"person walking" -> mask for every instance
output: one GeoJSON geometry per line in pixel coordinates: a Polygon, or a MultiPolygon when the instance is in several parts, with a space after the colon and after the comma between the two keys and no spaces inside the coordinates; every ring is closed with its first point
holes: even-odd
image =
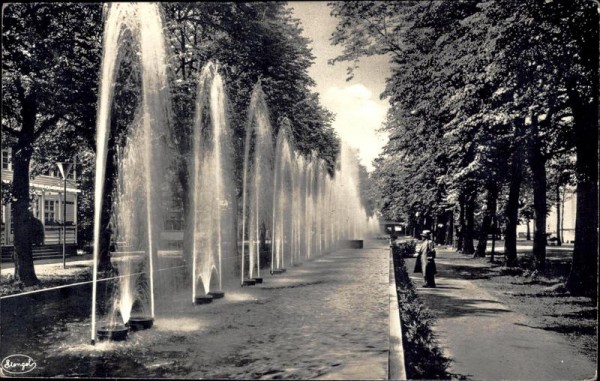
{"type": "Polygon", "coordinates": [[[422,235],[423,241],[421,245],[418,261],[420,258],[421,266],[424,276],[424,287],[436,288],[435,275],[437,272],[435,261],[436,254],[435,245],[431,238],[431,231],[424,231],[422,235]]]}
{"type": "Polygon", "coordinates": [[[424,246],[425,240],[424,234],[421,234],[421,237],[422,241],[417,251],[417,255],[413,271],[415,273],[423,273],[422,258],[422,254],[424,250],[424,246]]]}

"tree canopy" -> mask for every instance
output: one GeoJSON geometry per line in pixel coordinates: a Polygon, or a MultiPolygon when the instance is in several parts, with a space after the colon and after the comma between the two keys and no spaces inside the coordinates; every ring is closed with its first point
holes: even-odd
{"type": "MultiPolygon", "coordinates": [[[[590,1],[559,2],[530,0],[521,2],[481,1],[330,2],[331,12],[339,20],[331,41],[343,47],[343,53],[331,62],[351,62],[350,73],[360,57],[384,54],[390,58],[392,72],[382,96],[389,100],[390,108],[384,128],[390,137],[382,155],[377,161],[375,179],[381,188],[383,213],[389,218],[414,222],[416,213],[433,217],[453,206],[460,207],[461,239],[472,239],[475,209],[484,210],[479,224],[480,240],[484,242],[496,213],[498,200],[510,189],[511,196],[500,206],[508,220],[514,220],[512,210],[518,207],[522,170],[530,174],[536,227],[534,253],[539,268],[545,264],[547,197],[547,179],[554,177],[554,172],[574,171],[577,177],[578,223],[572,273],[568,284],[573,292],[596,290],[596,249],[584,242],[597,242],[597,234],[582,230],[584,226],[597,226],[597,218],[586,213],[582,206],[596,211],[598,205],[589,199],[597,196],[596,182],[583,179],[597,179],[597,150],[578,144],[579,138],[597,142],[597,119],[591,120],[597,108],[598,32],[598,5],[590,1]],[[586,280],[575,285],[574,278],[586,280]],[[527,161],[527,167],[516,165],[527,161]]],[[[516,248],[516,242],[508,241],[507,253],[516,248]]]]}
{"type": "MultiPolygon", "coordinates": [[[[27,234],[31,220],[29,210],[30,178],[61,161],[69,160],[77,154],[82,192],[78,222],[86,231],[91,229],[94,162],[96,105],[102,49],[102,4],[26,4],[6,5],[3,12],[2,144],[13,148],[14,182],[3,187],[3,199],[12,200],[15,222],[16,277],[29,285],[37,282],[31,255],[31,243],[27,234]]],[[[233,128],[238,178],[240,179],[241,156],[246,115],[253,86],[260,81],[265,92],[276,134],[281,118],[287,117],[291,122],[293,134],[297,148],[306,155],[315,150],[333,168],[339,145],[336,135],[331,126],[332,114],[323,108],[316,93],[311,90],[314,83],[307,71],[314,59],[308,45],[309,41],[301,35],[300,22],[292,17],[291,9],[284,3],[168,3],[164,3],[165,36],[169,50],[168,68],[172,94],[174,137],[181,158],[189,154],[197,75],[208,61],[219,62],[230,103],[229,117],[233,128]]],[[[135,100],[139,95],[139,70],[134,39],[125,38],[124,53],[116,83],[111,148],[120,145],[135,114],[135,100]]],[[[108,172],[106,187],[108,195],[114,184],[117,166],[108,172]]],[[[109,152],[109,163],[113,162],[116,154],[115,150],[109,152]]],[[[109,208],[107,204],[104,222],[108,224],[109,208]]],[[[182,168],[181,174],[187,174],[187,170],[182,168]]]]}

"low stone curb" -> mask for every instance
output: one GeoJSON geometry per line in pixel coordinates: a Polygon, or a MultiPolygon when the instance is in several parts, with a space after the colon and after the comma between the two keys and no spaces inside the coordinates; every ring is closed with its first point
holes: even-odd
{"type": "Polygon", "coordinates": [[[403,346],[401,325],[400,320],[400,313],[398,304],[397,293],[393,255],[391,247],[389,253],[389,348],[388,371],[388,380],[405,380],[407,379],[403,346]]]}

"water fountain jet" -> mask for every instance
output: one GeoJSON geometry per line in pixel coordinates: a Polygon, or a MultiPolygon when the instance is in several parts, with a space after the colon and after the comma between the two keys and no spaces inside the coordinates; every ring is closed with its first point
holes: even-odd
{"type": "Polygon", "coordinates": [[[226,112],[226,100],[223,81],[217,64],[209,62],[204,67],[199,75],[193,137],[193,163],[190,167],[190,176],[193,186],[190,196],[190,210],[193,227],[192,248],[192,271],[193,287],[192,298],[195,304],[200,299],[196,293],[198,279],[202,280],[207,295],[219,298],[224,296],[222,289],[224,260],[235,256],[234,252],[237,247],[235,235],[226,233],[233,231],[235,216],[235,197],[232,177],[233,173],[231,138],[226,112]]]}
{"type": "MultiPolygon", "coordinates": [[[[96,336],[121,338],[129,328],[114,325],[104,326],[96,331],[97,278],[101,223],[109,136],[111,132],[111,117],[115,83],[122,56],[123,37],[129,35],[124,31],[129,31],[139,51],[141,74],[141,100],[136,113],[136,122],[130,127],[133,131],[128,138],[124,163],[120,163],[119,177],[129,179],[124,186],[125,194],[119,195],[117,209],[125,206],[132,209],[120,212],[120,228],[129,244],[135,240],[134,250],[143,253],[143,272],[147,278],[149,313],[152,319],[155,313],[154,294],[154,274],[162,219],[160,213],[160,196],[154,184],[162,183],[161,176],[165,173],[161,159],[168,157],[163,150],[164,138],[168,129],[170,117],[169,91],[166,74],[166,52],[161,11],[158,4],[138,3],[115,3],[107,6],[104,34],[99,103],[97,118],[94,227],[91,342],[95,343],[96,336]],[[128,206],[129,197],[138,202],[128,206]]],[[[129,279],[130,274],[120,273],[119,291],[121,314],[126,324],[134,301],[133,293],[137,288],[135,280],[129,279]]],[[[132,266],[124,266],[119,270],[126,273],[132,266]]],[[[125,262],[131,258],[122,258],[125,262]]]]}
{"type": "MultiPolygon", "coordinates": [[[[256,283],[263,283],[260,274],[260,260],[261,242],[265,242],[267,234],[272,231],[272,206],[273,140],[269,114],[265,98],[260,82],[253,88],[248,114],[244,150],[242,224],[242,241],[247,240],[249,244],[248,266],[247,273],[249,278],[254,279],[256,283]]],[[[245,284],[246,269],[245,260],[245,245],[242,245],[241,262],[241,283],[245,284]]]]}

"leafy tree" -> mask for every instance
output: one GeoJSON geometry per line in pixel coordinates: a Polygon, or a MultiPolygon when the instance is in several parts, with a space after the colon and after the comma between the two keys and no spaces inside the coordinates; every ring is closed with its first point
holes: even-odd
{"type": "MultiPolygon", "coordinates": [[[[332,39],[344,47],[343,53],[333,61],[355,61],[362,56],[388,53],[394,65],[392,77],[388,80],[385,94],[392,105],[387,127],[390,132],[386,161],[405,161],[408,154],[417,155],[411,169],[422,168],[431,172],[440,167],[439,155],[447,155],[446,173],[438,177],[437,188],[431,184],[425,187],[414,186],[416,182],[424,183],[416,171],[405,177],[413,194],[430,205],[436,202],[425,191],[444,190],[447,198],[461,204],[461,220],[469,231],[474,189],[488,188],[488,196],[497,192],[488,186],[495,183],[509,183],[509,197],[506,206],[507,232],[506,249],[508,262],[513,263],[516,258],[516,219],[522,174],[521,162],[526,158],[531,174],[536,227],[534,250],[537,267],[545,265],[545,221],[547,209],[547,170],[549,163],[576,150],[577,188],[583,198],[578,202],[579,244],[574,249],[573,268],[567,285],[572,292],[596,289],[597,265],[595,261],[597,236],[590,231],[597,228],[597,217],[589,211],[597,209],[597,153],[595,147],[598,120],[592,117],[597,106],[597,44],[591,43],[598,34],[597,3],[582,1],[565,4],[559,2],[530,0],[523,2],[474,1],[470,2],[394,2],[330,3],[333,15],[340,19],[332,39]],[[493,172],[510,174],[509,178],[488,178],[493,172]],[[435,147],[436,156],[426,151],[427,145],[435,147]],[[584,139],[595,144],[583,145],[584,139]],[[434,144],[436,135],[442,143],[434,144]]],[[[410,202],[411,195],[390,202],[396,204],[410,202]]],[[[491,218],[484,212],[483,231],[491,218]]],[[[487,210],[491,210],[494,197],[489,197],[487,210]]],[[[394,206],[408,210],[415,205],[394,206]]],[[[398,166],[386,165],[387,170],[398,166]]]]}
{"type": "Polygon", "coordinates": [[[2,136],[11,138],[13,151],[13,202],[15,258],[15,277],[28,286],[38,283],[32,260],[30,231],[32,227],[32,220],[29,213],[30,165],[35,152],[44,143],[66,141],[65,136],[93,126],[94,112],[99,55],[101,5],[71,4],[23,4],[9,4],[3,9],[2,84],[3,95],[2,110],[2,136]]]}
{"type": "Polygon", "coordinates": [[[336,136],[331,126],[333,116],[321,106],[318,97],[310,88],[315,84],[306,71],[312,64],[313,57],[308,47],[308,40],[301,36],[300,22],[292,17],[290,9],[283,3],[210,3],[169,3],[164,6],[172,54],[171,61],[172,85],[174,101],[174,133],[179,159],[177,177],[184,210],[190,209],[185,194],[189,194],[188,170],[191,145],[190,141],[193,113],[196,96],[197,76],[204,65],[210,61],[218,62],[230,102],[228,113],[233,134],[235,181],[239,199],[242,191],[243,147],[247,114],[252,90],[257,81],[261,82],[267,99],[275,136],[279,127],[279,121],[286,117],[291,121],[293,137],[300,152],[307,154],[315,149],[328,163],[331,172],[339,146],[336,136]]]}

